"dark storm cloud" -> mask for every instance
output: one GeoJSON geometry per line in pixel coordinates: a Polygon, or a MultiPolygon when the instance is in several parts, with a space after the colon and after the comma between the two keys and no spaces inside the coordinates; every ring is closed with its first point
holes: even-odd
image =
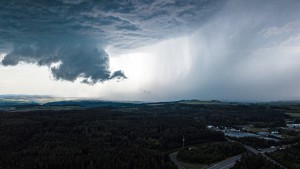
{"type": "Polygon", "coordinates": [[[152,43],[165,38],[179,36],[180,33],[192,30],[201,24],[219,8],[224,4],[224,1],[190,0],[126,0],[114,1],[102,0],[98,1],[94,0],[21,0],[2,0],[0,3],[0,52],[7,54],[1,63],[5,66],[15,66],[21,62],[32,63],[42,66],[50,66],[53,76],[57,79],[73,81],[80,77],[84,83],[92,84],[116,78],[127,78],[121,70],[112,73],[109,68],[109,55],[104,51],[104,47],[111,46],[124,49],[133,48],[152,43]],[[52,67],[56,63],[60,65],[52,67]]]}

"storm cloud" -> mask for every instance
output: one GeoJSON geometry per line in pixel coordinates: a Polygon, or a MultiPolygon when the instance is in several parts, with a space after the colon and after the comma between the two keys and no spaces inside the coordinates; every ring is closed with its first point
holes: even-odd
{"type": "Polygon", "coordinates": [[[111,71],[109,67],[109,57],[104,49],[108,46],[119,49],[130,49],[151,44],[157,41],[180,35],[188,31],[193,30],[202,24],[222,6],[223,6],[225,1],[187,0],[128,0],[112,1],[102,0],[98,1],[94,0],[53,0],[49,1],[43,0],[4,0],[0,2],[0,52],[6,54],[1,65],[8,66],[15,66],[22,62],[35,64],[49,67],[55,79],[74,81],[79,78],[85,83],[92,84],[105,81],[116,78],[121,79],[126,77],[122,70],[111,71]]]}
{"type": "MultiPolygon", "coordinates": [[[[231,0],[226,3],[221,10],[216,13],[193,33],[188,36],[189,40],[190,56],[188,60],[194,61],[189,65],[189,71],[186,76],[176,78],[168,84],[176,84],[177,88],[173,87],[166,96],[166,100],[173,98],[179,99],[183,98],[215,99],[241,101],[252,101],[287,100],[298,99],[300,90],[299,85],[300,57],[300,22],[299,18],[300,14],[300,1],[292,0],[275,0],[257,1],[259,0],[247,1],[231,0]]],[[[183,61],[175,67],[181,67],[183,61]]],[[[169,90],[167,86],[161,90],[169,90]]]]}
{"type": "MultiPolygon", "coordinates": [[[[43,66],[38,70],[45,70],[43,77],[49,72],[53,76],[46,80],[50,87],[54,84],[61,83],[63,87],[53,88],[46,91],[41,86],[39,91],[51,93],[61,88],[61,95],[70,95],[77,91],[76,95],[101,96],[108,98],[157,101],[158,100],[173,100],[186,98],[231,100],[236,101],[290,99],[299,98],[300,92],[300,80],[299,76],[300,66],[300,1],[296,0],[151,0],[30,0],[1,0],[0,5],[0,52],[1,70],[10,72],[25,65],[33,65],[43,66]],[[71,87],[77,86],[78,81],[92,85],[81,85],[75,90],[71,87]],[[104,84],[95,84],[95,83],[113,80],[104,84]],[[121,84],[115,82],[126,78],[121,84]],[[141,92],[141,88],[152,93],[141,92]],[[15,69],[7,68],[16,65],[15,69]],[[75,83],[60,82],[70,81],[75,83]],[[21,63],[31,63],[19,65],[21,63]]],[[[7,83],[0,91],[27,92],[37,91],[33,82],[27,82],[28,89],[17,90],[11,89],[25,81],[15,74],[23,73],[20,68],[14,75],[2,73],[2,83],[7,83]]]]}

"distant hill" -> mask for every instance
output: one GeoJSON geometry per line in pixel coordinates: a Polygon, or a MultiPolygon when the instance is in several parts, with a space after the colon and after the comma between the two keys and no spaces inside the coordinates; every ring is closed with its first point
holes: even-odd
{"type": "Polygon", "coordinates": [[[51,102],[43,104],[43,106],[68,106],[85,107],[92,107],[90,108],[97,107],[116,107],[114,108],[121,107],[125,107],[137,105],[140,105],[140,103],[121,102],[108,101],[92,100],[91,100],[72,100],[68,101],[63,101],[51,102]]]}
{"type": "Polygon", "coordinates": [[[58,98],[53,97],[45,95],[0,95],[0,102],[16,102],[23,103],[27,102],[42,103],[40,104],[44,103],[57,100],[58,98]]]}
{"type": "Polygon", "coordinates": [[[184,104],[196,105],[201,104],[223,104],[227,102],[223,102],[216,100],[207,101],[197,100],[182,100],[177,103],[184,104]]]}
{"type": "MultiPolygon", "coordinates": [[[[117,108],[127,107],[146,106],[151,106],[170,105],[174,104],[189,105],[213,105],[236,104],[244,104],[246,103],[232,102],[226,102],[215,100],[206,101],[204,100],[184,100],[169,102],[153,102],[147,103],[143,102],[115,101],[110,101],[93,99],[83,98],[64,98],[48,96],[38,95],[0,95],[0,110],[27,110],[56,109],[86,108],[106,107],[117,108]]],[[[250,104],[254,104],[277,105],[300,105],[300,101],[275,101],[271,102],[267,102],[247,103],[250,104]]]]}
{"type": "Polygon", "coordinates": [[[28,97],[24,95],[0,95],[0,108],[7,107],[24,106],[36,106],[40,104],[35,101],[34,102],[33,96],[28,97]]]}
{"type": "Polygon", "coordinates": [[[28,102],[12,101],[4,100],[0,99],[0,108],[7,107],[16,107],[31,106],[40,106],[40,104],[33,102],[28,102]]]}
{"type": "Polygon", "coordinates": [[[291,101],[288,100],[286,101],[277,101],[267,102],[267,104],[272,105],[300,105],[300,100],[289,100],[291,101]]]}
{"type": "Polygon", "coordinates": [[[55,109],[59,109],[82,108],[87,108],[106,107],[117,108],[126,107],[137,106],[142,104],[142,102],[127,102],[111,101],[95,100],[91,100],[75,98],[72,100],[74,98],[67,98],[71,100],[66,100],[66,98],[57,98],[49,96],[24,95],[0,95],[0,109],[5,110],[28,110],[55,109]]]}

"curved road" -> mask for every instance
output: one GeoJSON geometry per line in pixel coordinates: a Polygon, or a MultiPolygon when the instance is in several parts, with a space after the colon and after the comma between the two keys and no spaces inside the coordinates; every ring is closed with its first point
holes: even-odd
{"type": "MultiPolygon", "coordinates": [[[[241,155],[238,155],[213,164],[209,166],[204,167],[201,169],[229,169],[234,166],[237,161],[241,158],[241,155]]],[[[261,155],[268,160],[279,166],[284,169],[288,169],[287,168],[283,166],[263,153],[258,151],[250,146],[244,145],[245,148],[250,152],[256,155],[261,155]]],[[[186,169],[187,164],[181,162],[176,159],[177,153],[179,152],[175,152],[169,155],[171,161],[176,165],[178,169],[186,169]]],[[[274,151],[278,148],[273,148],[275,149],[265,149],[267,153],[268,152],[274,151]]]]}
{"type": "MultiPolygon", "coordinates": [[[[241,155],[236,155],[238,156],[234,156],[225,160],[215,163],[209,166],[204,167],[201,169],[228,169],[232,167],[233,167],[237,160],[238,161],[241,157],[241,155]]],[[[169,155],[171,161],[176,165],[178,169],[186,169],[185,164],[177,160],[176,157],[178,152],[175,152],[169,155]]]]}
{"type": "Polygon", "coordinates": [[[169,155],[171,161],[176,165],[178,169],[185,169],[185,168],[182,162],[178,161],[176,158],[178,152],[175,152],[169,155]]]}
{"type": "Polygon", "coordinates": [[[241,158],[241,155],[237,155],[219,162],[211,165],[207,167],[202,168],[204,169],[229,169],[234,166],[237,161],[241,158]]]}

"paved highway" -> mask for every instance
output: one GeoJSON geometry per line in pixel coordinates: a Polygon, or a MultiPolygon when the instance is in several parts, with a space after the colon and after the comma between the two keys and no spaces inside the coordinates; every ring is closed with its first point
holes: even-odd
{"type": "MultiPolygon", "coordinates": [[[[243,146],[250,152],[256,155],[260,154],[261,155],[266,159],[272,162],[272,163],[277,165],[284,169],[288,169],[287,168],[283,166],[274,160],[269,157],[265,154],[261,152],[260,152],[253,148],[246,145],[243,146]]],[[[270,153],[272,151],[270,150],[268,149],[267,149],[270,153]]],[[[275,150],[271,150],[273,151],[275,151],[277,148],[274,148],[275,150]]]]}
{"type": "MultiPolygon", "coordinates": [[[[222,161],[216,163],[209,166],[207,166],[201,169],[228,169],[234,166],[237,161],[241,158],[241,155],[237,155],[237,156],[232,157],[222,161]]],[[[262,152],[272,152],[278,149],[276,148],[278,147],[273,148],[263,149],[260,151],[258,151],[250,146],[244,145],[245,148],[250,152],[256,155],[261,155],[268,160],[284,169],[288,169],[269,157],[265,154],[262,152]]],[[[177,153],[178,152],[175,152],[169,155],[171,161],[176,165],[178,169],[185,169],[185,167],[184,163],[181,162],[176,159],[177,153]]]]}
{"type": "Polygon", "coordinates": [[[170,153],[169,157],[172,162],[176,165],[178,169],[185,169],[185,168],[182,162],[178,161],[176,158],[178,152],[175,152],[171,154],[170,153]]]}
{"type": "MultiPolygon", "coordinates": [[[[233,167],[237,160],[239,160],[241,157],[241,155],[237,155],[237,156],[232,157],[225,160],[221,161],[217,163],[215,163],[209,166],[204,167],[201,169],[228,169],[232,167],[233,167]]],[[[175,152],[169,155],[171,161],[176,165],[178,169],[185,169],[185,165],[181,162],[176,159],[177,153],[178,152],[175,152]]]]}
{"type": "Polygon", "coordinates": [[[214,164],[210,166],[202,168],[205,169],[229,169],[235,165],[236,161],[238,161],[241,157],[241,155],[237,155],[237,156],[232,157],[222,161],[214,164]]]}

